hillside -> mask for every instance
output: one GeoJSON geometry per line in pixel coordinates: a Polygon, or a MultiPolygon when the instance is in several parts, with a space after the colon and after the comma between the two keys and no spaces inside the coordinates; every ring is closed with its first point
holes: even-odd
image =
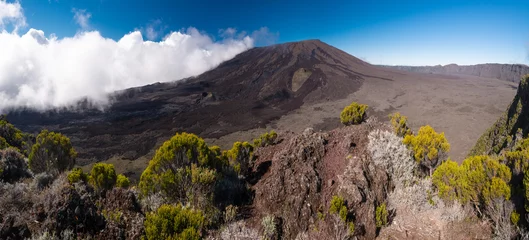
{"type": "Polygon", "coordinates": [[[489,154],[497,154],[509,147],[513,147],[516,140],[520,141],[522,137],[527,136],[529,129],[529,113],[528,109],[529,99],[529,75],[525,75],[520,81],[517,93],[505,112],[500,117],[479,139],[474,147],[470,150],[470,155],[489,154]]]}
{"type": "Polygon", "coordinates": [[[431,66],[383,66],[406,71],[423,73],[446,74],[461,74],[481,77],[498,79],[511,82],[519,82],[521,76],[529,74],[529,66],[521,64],[490,64],[464,65],[451,64],[442,66],[441,65],[431,66]]]}
{"type": "Polygon", "coordinates": [[[105,161],[115,164],[118,171],[137,179],[158,146],[176,132],[184,131],[194,133],[205,138],[207,142],[226,148],[234,141],[251,139],[270,129],[300,133],[307,127],[313,127],[317,130],[331,130],[339,125],[338,116],[341,109],[354,100],[370,105],[368,114],[386,120],[389,113],[399,111],[409,117],[412,128],[416,130],[422,125],[429,124],[439,131],[444,131],[453,148],[450,154],[453,159],[462,159],[480,135],[500,114],[515,93],[515,85],[509,82],[472,76],[452,76],[431,74],[413,73],[370,65],[342,51],[317,40],[310,40],[249,49],[212,70],[193,78],[167,83],[161,83],[122,91],[113,95],[113,103],[104,111],[87,108],[73,110],[65,109],[43,112],[28,110],[14,110],[7,115],[8,120],[24,131],[36,133],[45,128],[65,134],[70,138],[79,155],[77,163],[89,169],[91,163],[105,161]],[[465,136],[459,135],[464,130],[465,136]]]}

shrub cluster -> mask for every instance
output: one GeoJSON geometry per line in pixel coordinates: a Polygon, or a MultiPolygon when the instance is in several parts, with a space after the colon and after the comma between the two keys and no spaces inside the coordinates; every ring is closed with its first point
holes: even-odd
{"type": "Polygon", "coordinates": [[[454,161],[449,160],[440,165],[433,174],[432,178],[432,182],[439,192],[439,196],[445,200],[451,201],[456,200],[464,204],[469,202],[476,206],[483,209],[494,200],[498,198],[508,200],[511,194],[511,190],[508,184],[511,179],[511,171],[506,165],[502,164],[499,160],[489,156],[474,156],[465,159],[460,166],[454,161]]]}
{"type": "Polygon", "coordinates": [[[201,239],[203,228],[205,224],[205,218],[201,211],[187,208],[180,204],[176,205],[161,205],[156,212],[148,213],[145,222],[145,230],[147,239],[152,240],[163,240],[167,239],[182,240],[196,240],[201,239]]]}
{"type": "Polygon", "coordinates": [[[397,112],[398,113],[390,114],[389,116],[391,125],[395,134],[400,137],[404,137],[408,135],[412,135],[413,134],[411,130],[408,125],[407,118],[408,117],[404,116],[397,112]]]}
{"type": "Polygon", "coordinates": [[[364,104],[360,104],[356,102],[354,102],[350,104],[351,105],[345,107],[341,113],[340,116],[341,123],[345,125],[350,125],[359,124],[364,121],[368,107],[368,106],[364,104]]]}
{"type": "Polygon", "coordinates": [[[369,141],[368,144],[368,150],[375,165],[385,170],[388,174],[395,184],[399,184],[403,185],[409,183],[413,180],[416,167],[416,163],[412,158],[410,152],[402,142],[402,139],[396,135],[387,131],[384,131],[376,129],[378,130],[371,131],[368,136],[369,141]]]}
{"type": "Polygon", "coordinates": [[[27,163],[24,156],[15,148],[10,147],[6,149],[0,150],[0,181],[12,183],[24,178],[28,178],[32,176],[32,175],[28,169],[27,163]]]}
{"type": "Polygon", "coordinates": [[[347,227],[351,236],[352,234],[353,236],[355,227],[354,223],[349,215],[349,211],[346,204],[344,199],[342,197],[338,196],[333,196],[333,197],[330,203],[329,212],[331,214],[338,214],[338,215],[341,220],[347,227]]]}
{"type": "Polygon", "coordinates": [[[74,166],[77,155],[71,144],[70,139],[59,133],[51,132],[44,130],[36,137],[36,142],[33,146],[29,155],[29,164],[31,169],[34,173],[49,172],[56,172],[60,173],[70,169],[74,166]]]}
{"type": "Polygon", "coordinates": [[[4,149],[10,147],[16,148],[22,153],[26,154],[27,142],[30,138],[30,136],[24,133],[15,127],[5,119],[5,116],[0,116],[0,149],[4,149]]]}
{"type": "Polygon", "coordinates": [[[376,223],[376,227],[379,228],[386,226],[388,222],[388,212],[386,208],[386,204],[384,203],[376,207],[375,216],[376,223]]]}
{"type": "Polygon", "coordinates": [[[113,165],[111,164],[101,163],[97,163],[92,167],[89,179],[90,182],[94,187],[95,188],[99,190],[107,190],[111,189],[115,186],[117,178],[117,176],[113,165]]]}
{"type": "Polygon", "coordinates": [[[68,173],[67,177],[69,181],[71,184],[82,181],[85,182],[87,182],[89,176],[83,172],[84,171],[80,168],[74,168],[73,170],[68,173]]]}
{"type": "Polygon", "coordinates": [[[417,135],[408,135],[404,137],[403,143],[407,145],[413,152],[413,156],[415,160],[419,163],[421,167],[425,170],[431,175],[433,170],[445,159],[446,159],[446,155],[450,149],[450,145],[446,139],[443,133],[437,133],[431,126],[427,125],[420,128],[417,135]]]}
{"type": "Polygon", "coordinates": [[[278,136],[276,132],[273,130],[270,131],[270,132],[262,134],[261,136],[253,141],[255,147],[263,147],[273,145],[275,144],[278,136]]]}

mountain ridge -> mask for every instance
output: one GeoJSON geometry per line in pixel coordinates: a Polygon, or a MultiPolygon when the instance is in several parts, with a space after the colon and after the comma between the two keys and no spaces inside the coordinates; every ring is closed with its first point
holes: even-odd
{"type": "Polygon", "coordinates": [[[520,77],[529,73],[529,66],[522,64],[511,64],[489,63],[484,64],[468,65],[447,64],[449,65],[421,66],[404,66],[398,65],[394,66],[386,65],[380,65],[382,66],[407,71],[425,73],[448,74],[462,74],[490,78],[494,78],[517,83],[520,81],[520,77]]]}

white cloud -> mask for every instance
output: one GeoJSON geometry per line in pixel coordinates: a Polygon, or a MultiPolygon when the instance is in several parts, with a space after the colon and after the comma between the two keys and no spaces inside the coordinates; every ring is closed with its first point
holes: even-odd
{"type": "Polygon", "coordinates": [[[17,28],[23,27],[26,25],[26,21],[24,16],[23,14],[23,10],[19,2],[18,1],[10,3],[9,3],[5,0],[0,0],[0,30],[4,31],[7,24],[11,24],[13,27],[15,33],[19,29],[17,28]]]}
{"type": "Polygon", "coordinates": [[[79,26],[83,29],[89,29],[90,27],[89,21],[92,15],[84,9],[75,9],[75,8],[71,10],[74,14],[74,19],[79,26]]]}
{"type": "MultiPolygon", "coordinates": [[[[85,98],[96,105],[103,106],[109,103],[108,94],[118,90],[160,82],[167,82],[198,75],[215,67],[219,64],[252,47],[255,40],[249,36],[241,38],[226,38],[221,41],[215,41],[210,37],[194,28],[171,33],[162,40],[157,42],[144,40],[141,30],[130,32],[117,41],[104,37],[97,31],[81,31],[72,37],[58,38],[52,34],[47,37],[42,30],[31,29],[21,36],[15,32],[0,31],[0,113],[9,108],[25,107],[44,110],[56,107],[68,107],[85,98]]],[[[86,19],[79,21],[80,26],[89,26],[88,19],[90,18],[86,11],[78,12],[86,19]]],[[[6,12],[5,2],[0,2],[0,13],[6,12]]],[[[1,17],[2,21],[7,17],[1,17]]]]}
{"type": "Polygon", "coordinates": [[[27,107],[41,109],[71,105],[86,96],[92,103],[104,105],[108,103],[107,94],[117,90],[159,82],[171,81],[197,75],[215,67],[222,62],[231,59],[237,54],[253,46],[253,40],[248,36],[241,40],[228,39],[221,42],[213,42],[211,38],[190,27],[186,32],[173,32],[160,42],[144,41],[141,32],[137,31],[125,35],[118,41],[102,37],[98,31],[82,32],[71,38],[58,39],[45,37],[44,32],[32,29],[22,36],[5,32],[0,33],[0,45],[4,52],[0,56],[0,111],[10,107],[27,107]]]}

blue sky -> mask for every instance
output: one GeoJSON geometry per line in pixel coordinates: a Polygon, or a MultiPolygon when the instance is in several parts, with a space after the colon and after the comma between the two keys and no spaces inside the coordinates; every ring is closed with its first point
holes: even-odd
{"type": "MultiPolygon", "coordinates": [[[[470,64],[491,62],[508,63],[528,63],[527,55],[529,43],[529,1],[349,1],[322,1],[318,2],[302,1],[193,1],[188,2],[155,0],[151,1],[131,0],[127,1],[109,0],[65,0],[32,0],[21,1],[29,26],[56,34],[60,37],[73,35],[79,29],[73,18],[72,9],[84,9],[91,14],[90,25],[93,29],[100,31],[103,36],[118,39],[132,30],[145,28],[152,25],[161,33],[160,38],[165,34],[192,26],[213,36],[217,36],[219,29],[234,28],[241,31],[251,32],[266,26],[271,33],[278,33],[274,38],[276,43],[312,39],[319,39],[372,63],[384,64],[428,65],[453,63],[470,64]]],[[[270,41],[257,42],[257,45],[267,45],[270,41]]]]}
{"type": "Polygon", "coordinates": [[[369,1],[254,1],[167,1],[155,0],[151,1],[135,0],[124,1],[114,0],[49,0],[21,0],[28,26],[62,37],[74,35],[79,27],[73,19],[72,9],[83,9],[91,15],[89,22],[91,28],[100,31],[103,36],[117,40],[134,29],[145,29],[150,25],[157,31],[159,39],[169,32],[194,27],[216,38],[220,29],[233,28],[250,33],[263,27],[267,27],[272,35],[267,41],[257,41],[257,45],[265,45],[274,42],[278,43],[308,39],[320,39],[351,54],[375,64],[428,65],[456,63],[461,64],[471,64],[492,62],[505,63],[521,63],[528,64],[529,30],[529,1],[369,1]]]}

